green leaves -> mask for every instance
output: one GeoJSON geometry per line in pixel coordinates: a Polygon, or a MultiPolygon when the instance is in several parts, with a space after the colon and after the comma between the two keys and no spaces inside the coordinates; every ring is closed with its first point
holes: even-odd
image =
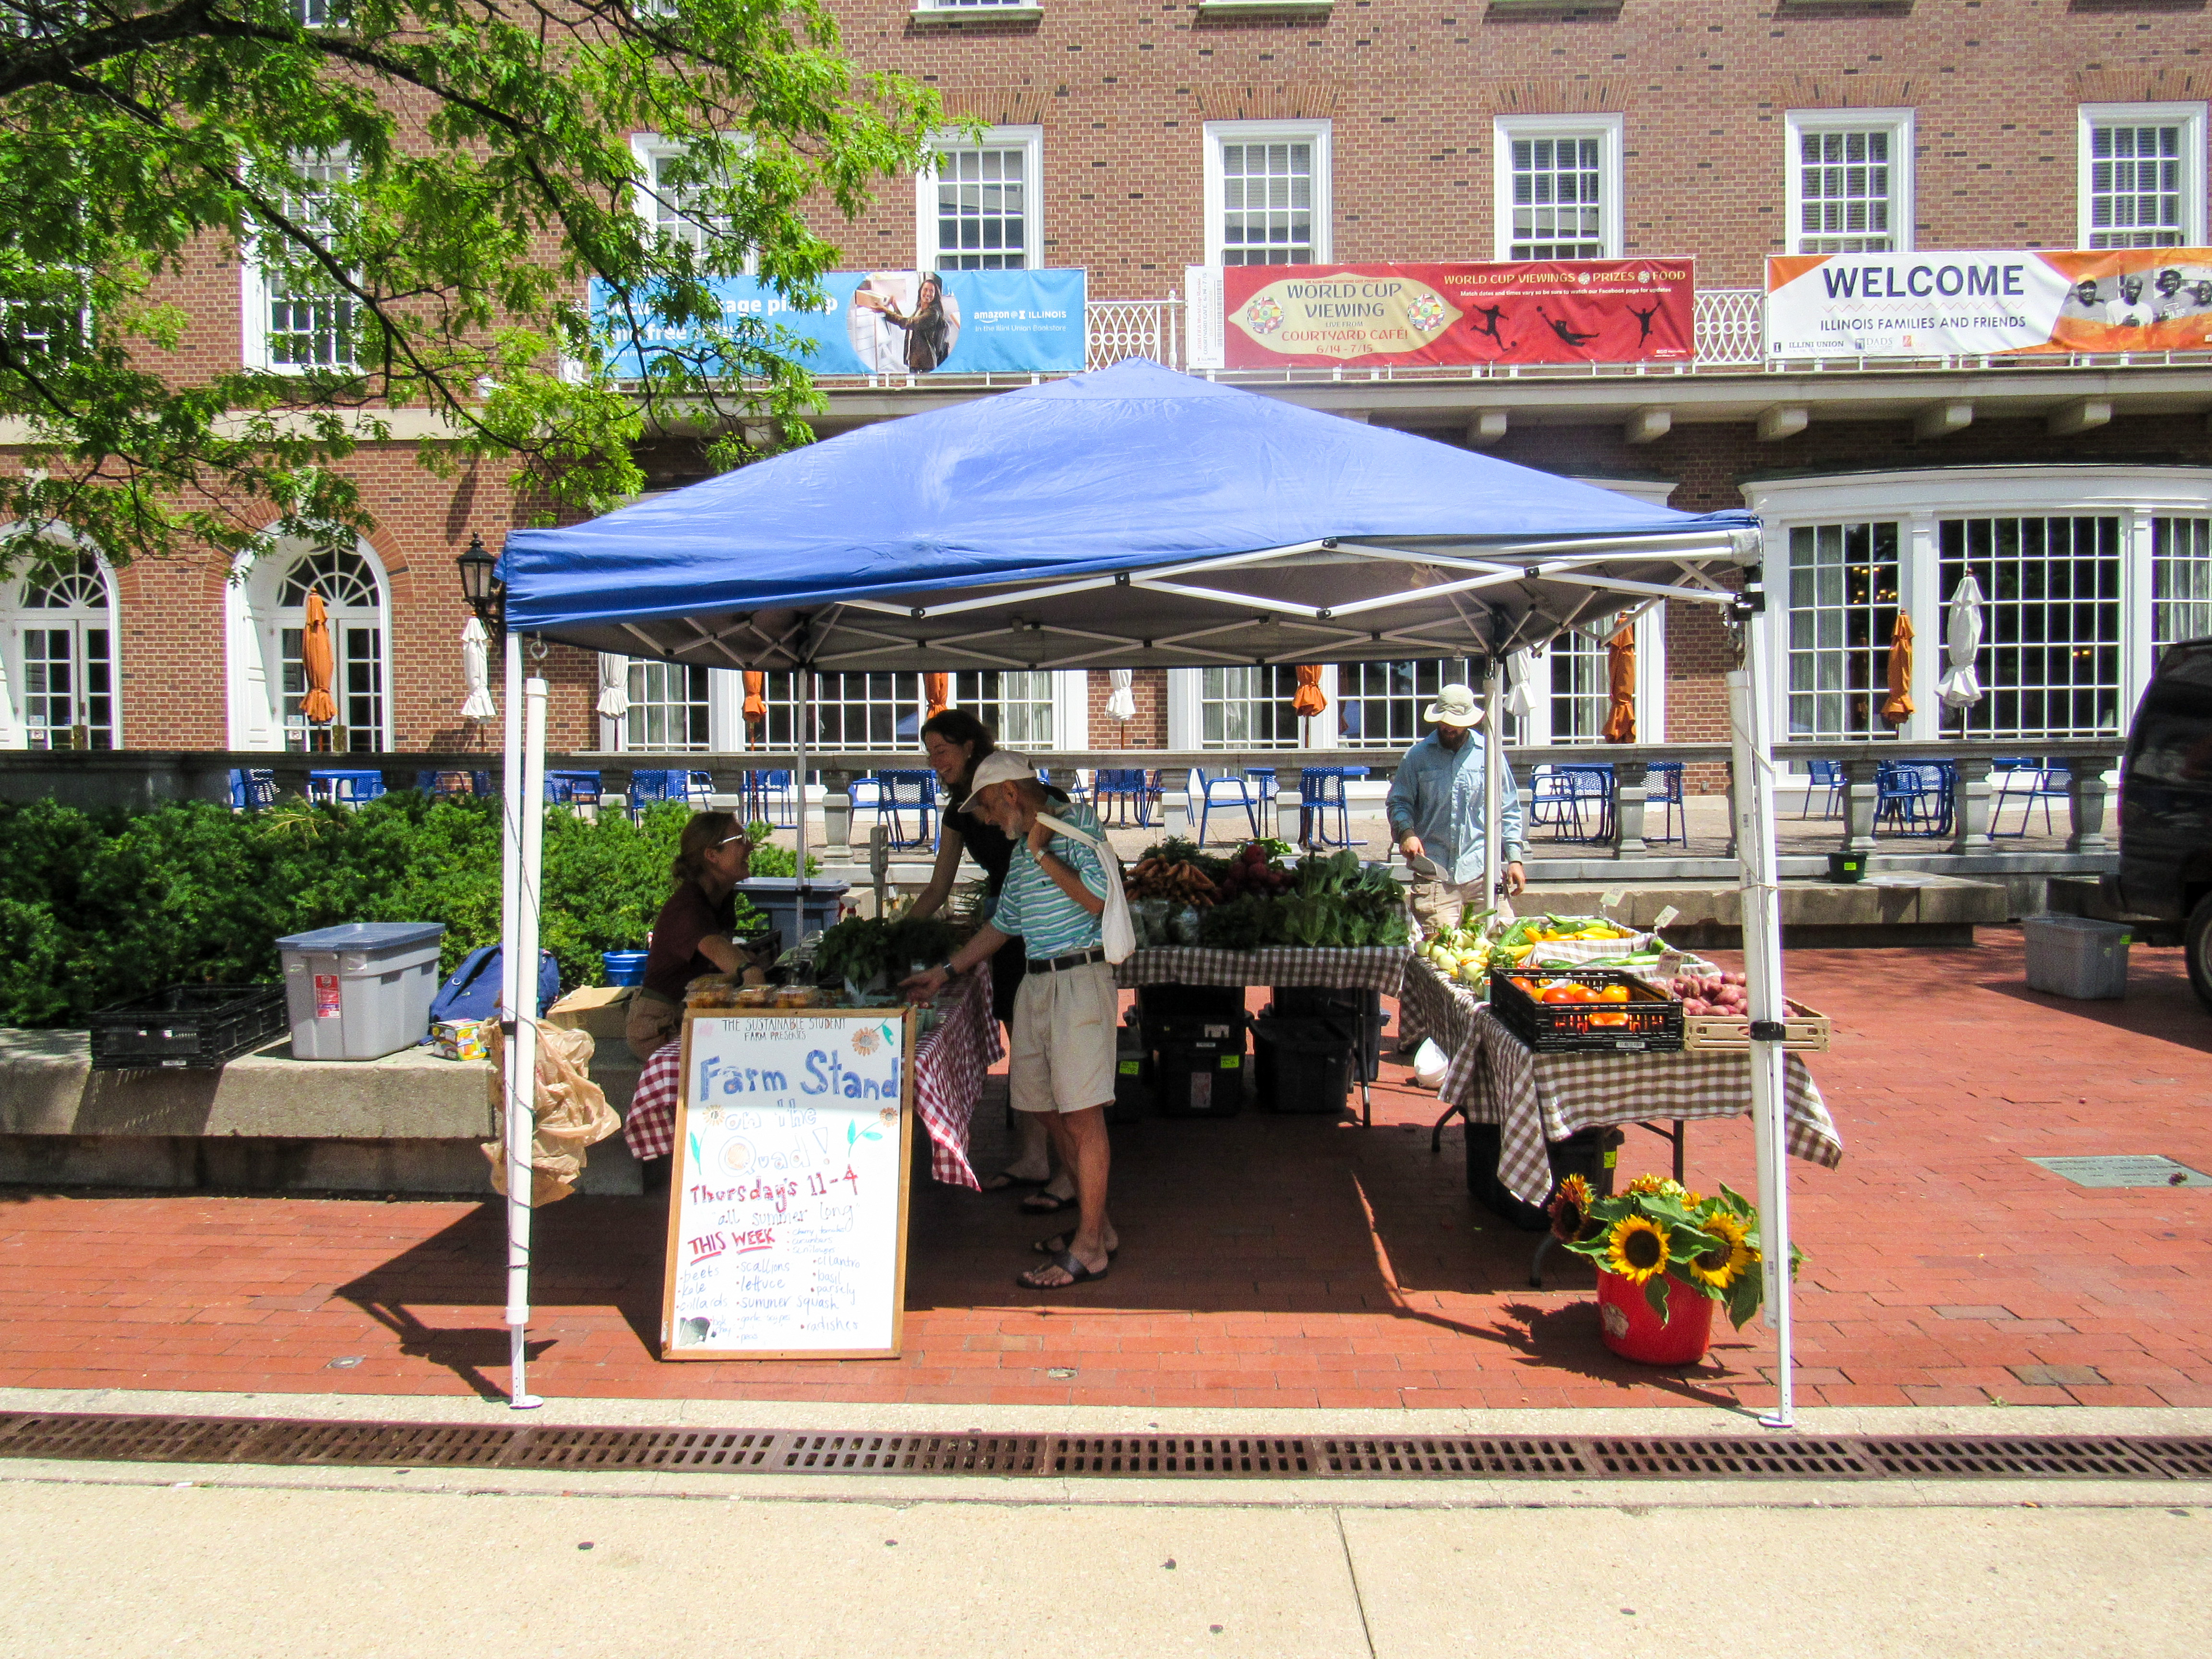
{"type": "Polygon", "coordinates": [[[300,27],[287,0],[157,0],[148,9],[43,8],[44,30],[0,62],[0,414],[28,428],[28,467],[0,482],[0,574],[41,534],[64,526],[112,562],[201,547],[235,555],[270,528],[316,540],[349,535],[369,522],[345,465],[363,443],[388,441],[410,410],[411,442],[434,472],[495,461],[551,510],[604,510],[641,487],[634,447],[655,434],[688,434],[717,467],[805,438],[812,384],[772,324],[722,315],[710,283],[750,267],[793,303],[808,304],[839,255],[818,221],[860,212],[880,180],[912,173],[941,114],[934,92],[898,77],[858,73],[819,0],[684,0],[507,13],[456,0],[348,0],[324,27],[300,27]],[[240,363],[235,307],[198,323],[180,302],[234,257],[258,262],[274,288],[313,297],[343,325],[351,357],[310,350],[307,365],[240,363]],[[704,336],[697,353],[657,352],[635,387],[618,386],[585,305],[594,278],[623,325],[704,336]],[[662,139],[657,177],[631,141],[645,132],[662,139]]]}

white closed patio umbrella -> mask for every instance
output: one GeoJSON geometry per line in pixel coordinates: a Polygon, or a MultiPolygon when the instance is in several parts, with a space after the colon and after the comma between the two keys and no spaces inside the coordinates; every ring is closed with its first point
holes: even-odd
{"type": "Polygon", "coordinates": [[[1535,701],[1531,681],[1528,651],[1510,653],[1506,659],[1508,689],[1505,709],[1517,720],[1527,720],[1535,712],[1535,701]]]}
{"type": "Polygon", "coordinates": [[[498,711],[489,693],[488,632],[481,621],[472,617],[465,623],[461,637],[463,665],[467,695],[460,714],[466,720],[486,720],[495,717],[498,711]]]}
{"type": "Polygon", "coordinates": [[[1939,699],[1946,707],[1962,710],[1978,702],[1984,696],[1975,666],[1983,636],[1982,608],[1984,599],[1975,577],[1970,573],[1962,577],[1948,601],[1945,639],[1946,668],[1938,683],[1939,699]]]}
{"type": "Polygon", "coordinates": [[[597,706],[597,714],[608,720],[621,720],[626,716],[630,707],[627,691],[628,658],[620,654],[601,653],[599,657],[600,689],[597,706]]]}
{"type": "Polygon", "coordinates": [[[1114,720],[1126,723],[1134,719],[1136,711],[1132,688],[1133,671],[1128,669],[1114,669],[1109,671],[1109,695],[1104,708],[1105,714],[1114,720]]]}

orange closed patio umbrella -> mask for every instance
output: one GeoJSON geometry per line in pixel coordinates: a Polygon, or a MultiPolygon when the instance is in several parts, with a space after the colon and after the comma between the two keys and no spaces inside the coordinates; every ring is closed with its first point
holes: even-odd
{"type": "Polygon", "coordinates": [[[926,706],[925,720],[932,719],[949,705],[949,675],[942,672],[927,672],[922,677],[926,706]]]}
{"type": "Polygon", "coordinates": [[[1910,694],[1914,654],[1914,629],[1908,616],[1901,611],[1898,615],[1887,658],[1887,697],[1880,711],[1884,720],[1893,727],[1902,726],[1914,712],[1915,706],[1910,694]]]}
{"type": "Polygon", "coordinates": [[[319,592],[310,590],[304,605],[306,623],[301,653],[307,684],[299,708],[304,718],[311,723],[328,725],[335,721],[336,709],[331,691],[336,659],[324,601],[319,592]]]}
{"type": "Polygon", "coordinates": [[[1609,710],[1601,734],[1610,744],[1632,744],[1636,739],[1636,655],[1632,624],[1625,624],[1607,641],[1609,710]]]}
{"type": "Polygon", "coordinates": [[[744,698],[742,718],[748,726],[758,726],[764,722],[767,711],[764,696],[765,674],[762,672],[747,671],[743,673],[744,698]]]}
{"type": "Polygon", "coordinates": [[[1295,670],[1296,685],[1293,699],[1293,710],[1302,717],[1310,718],[1324,713],[1328,706],[1326,696],[1320,688],[1322,665],[1297,665],[1295,670]]]}

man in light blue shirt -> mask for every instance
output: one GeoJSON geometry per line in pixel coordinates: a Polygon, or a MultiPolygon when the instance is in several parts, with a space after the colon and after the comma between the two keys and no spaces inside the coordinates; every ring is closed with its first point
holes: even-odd
{"type": "MultiPolygon", "coordinates": [[[[1415,918],[1425,937],[1490,908],[1493,901],[1483,890],[1485,739],[1474,732],[1482,715],[1470,687],[1446,685],[1422,716],[1434,729],[1408,751],[1396,771],[1386,805],[1393,837],[1410,860],[1425,859],[1438,869],[1437,876],[1424,878],[1418,865],[1409,897],[1415,918]]],[[[1504,893],[1516,896],[1524,888],[1522,806],[1509,766],[1501,765],[1499,787],[1504,893]]]]}

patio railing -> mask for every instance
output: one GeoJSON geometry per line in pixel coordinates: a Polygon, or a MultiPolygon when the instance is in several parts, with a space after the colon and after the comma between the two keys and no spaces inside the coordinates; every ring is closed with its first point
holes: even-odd
{"type": "MultiPolygon", "coordinates": [[[[1829,760],[1841,766],[1842,815],[1834,848],[1914,868],[2090,873],[2112,867],[2115,850],[2107,831],[2109,777],[2119,763],[2121,738],[2094,738],[1794,743],[1778,746],[1777,759],[1787,766],[1829,760]],[[1990,838],[1994,762],[2027,753],[2066,772],[2064,850],[2001,847],[1990,838]],[[1881,767],[1936,760],[1954,768],[1950,830],[1942,837],[1877,837],[1881,767]]],[[[147,807],[179,799],[228,802],[232,769],[269,770],[278,794],[304,794],[311,769],[382,769],[390,787],[407,787],[420,771],[500,773],[500,755],[484,750],[341,756],[289,753],[119,750],[0,751],[0,799],[55,799],[75,805],[147,807]]],[[[1648,873],[1696,878],[1722,877],[1721,860],[1653,846],[1645,835],[1649,766],[1671,761],[1725,777],[1730,750],[1720,742],[1643,745],[1513,746],[1506,752],[1521,781],[1538,765],[1609,765],[1613,809],[1607,840],[1590,845],[1538,846],[1546,863],[1638,860],[1648,873]]],[[[1139,768],[1161,774],[1161,833],[1186,834],[1191,823],[1189,773],[1274,769],[1276,797],[1260,802],[1266,824],[1296,829],[1300,768],[1364,767],[1375,781],[1387,779],[1404,751],[1389,749],[1194,751],[1108,749],[1040,755],[1056,780],[1071,782],[1079,770],[1139,768]]],[[[598,772],[605,800],[623,797],[634,771],[678,766],[710,774],[714,793],[735,798],[744,792],[747,772],[793,769],[792,751],[679,755],[588,752],[548,756],[548,769],[598,772]]],[[[836,860],[853,849],[852,784],[877,770],[916,768],[920,757],[914,750],[809,756],[822,786],[817,801],[828,856],[836,860]]],[[[1808,860],[1784,855],[1784,874],[1813,873],[1808,860]]]]}

